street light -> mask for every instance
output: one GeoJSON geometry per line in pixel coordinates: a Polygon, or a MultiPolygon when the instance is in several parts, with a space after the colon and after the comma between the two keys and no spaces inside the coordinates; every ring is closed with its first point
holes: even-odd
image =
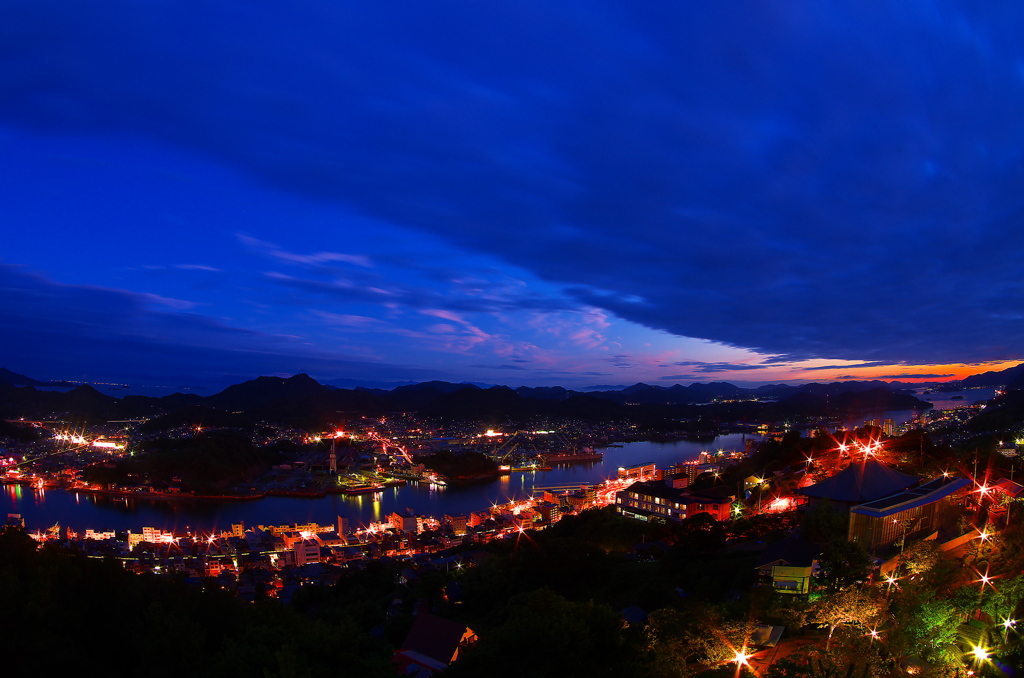
{"type": "Polygon", "coordinates": [[[745,648],[740,650],[734,650],[734,657],[732,661],[736,662],[738,666],[748,665],[748,660],[754,655],[746,653],[745,648]]]}

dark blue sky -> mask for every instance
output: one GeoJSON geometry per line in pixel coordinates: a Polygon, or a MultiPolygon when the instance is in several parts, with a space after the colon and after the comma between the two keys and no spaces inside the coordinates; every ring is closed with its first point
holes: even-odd
{"type": "Polygon", "coordinates": [[[1015,2],[784,2],[386,2],[38,2],[13,0],[0,6],[0,353],[6,366],[42,378],[153,380],[186,377],[224,379],[305,371],[321,379],[467,379],[512,385],[827,379],[849,376],[960,375],[1024,357],[1024,227],[1024,10],[1015,2]]]}

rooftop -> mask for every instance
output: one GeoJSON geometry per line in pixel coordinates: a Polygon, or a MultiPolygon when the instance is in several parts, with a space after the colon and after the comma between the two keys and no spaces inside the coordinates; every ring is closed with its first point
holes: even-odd
{"type": "Polygon", "coordinates": [[[919,482],[919,478],[893,470],[873,458],[862,462],[854,463],[833,476],[813,485],[799,489],[798,492],[806,496],[844,502],[861,504],[884,498],[910,488],[919,482]]]}
{"type": "Polygon", "coordinates": [[[852,513],[877,517],[885,517],[935,502],[956,492],[970,485],[971,481],[964,478],[940,477],[921,486],[851,508],[852,513]]]}

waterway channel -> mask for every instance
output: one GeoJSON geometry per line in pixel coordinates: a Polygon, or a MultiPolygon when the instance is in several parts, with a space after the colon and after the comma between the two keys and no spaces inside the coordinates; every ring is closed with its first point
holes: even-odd
{"type": "Polygon", "coordinates": [[[322,525],[335,524],[338,516],[345,516],[353,526],[381,520],[391,513],[409,508],[419,514],[441,518],[444,514],[457,515],[484,509],[493,504],[526,498],[541,489],[567,489],[617,476],[618,467],[642,463],[655,463],[661,468],[697,457],[702,450],[742,450],[749,435],[730,434],[705,442],[683,441],[665,443],[636,442],[603,449],[602,461],[556,466],[550,471],[512,473],[490,482],[464,487],[439,487],[415,483],[385,490],[381,493],[355,496],[334,495],[313,499],[274,497],[251,501],[127,500],[59,490],[39,490],[17,486],[4,486],[0,498],[0,516],[10,513],[21,514],[29,530],[45,529],[57,524],[77,530],[131,530],[137,532],[146,526],[182,533],[190,531],[208,532],[229,529],[231,524],[241,522],[248,526],[317,522],[322,525]]]}

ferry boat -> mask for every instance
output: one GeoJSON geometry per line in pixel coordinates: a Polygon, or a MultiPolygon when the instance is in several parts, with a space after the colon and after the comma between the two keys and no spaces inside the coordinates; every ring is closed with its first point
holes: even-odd
{"type": "Polygon", "coordinates": [[[384,485],[378,483],[376,484],[365,484],[349,486],[344,489],[344,494],[349,495],[353,495],[370,494],[383,491],[385,489],[384,485]]]}
{"type": "Polygon", "coordinates": [[[540,453],[544,460],[545,464],[587,462],[599,461],[603,459],[603,452],[590,448],[582,448],[578,450],[567,450],[555,452],[546,452],[540,453]]]}

